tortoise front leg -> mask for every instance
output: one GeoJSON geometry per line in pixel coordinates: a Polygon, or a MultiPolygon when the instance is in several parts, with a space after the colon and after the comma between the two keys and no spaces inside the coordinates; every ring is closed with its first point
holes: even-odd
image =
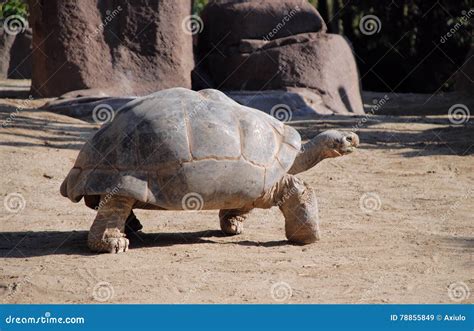
{"type": "Polygon", "coordinates": [[[243,221],[248,217],[249,209],[222,209],[219,213],[220,225],[221,229],[225,234],[230,235],[236,235],[242,233],[243,229],[243,221]]]}
{"type": "Polygon", "coordinates": [[[282,190],[278,205],[285,218],[285,230],[287,239],[291,242],[302,244],[307,244],[312,243],[320,239],[319,218],[317,199],[314,190],[302,180],[292,175],[287,175],[282,180],[284,184],[282,190]]]}
{"type": "Polygon", "coordinates": [[[113,196],[99,209],[89,232],[88,239],[88,245],[91,250],[97,252],[119,253],[127,251],[128,249],[129,242],[124,233],[125,223],[132,209],[135,200],[131,198],[120,196],[113,196]]]}
{"type": "Polygon", "coordinates": [[[291,242],[302,244],[307,244],[312,243],[320,239],[318,207],[315,192],[310,186],[300,179],[292,175],[287,174],[278,182],[255,203],[255,207],[262,208],[270,208],[273,206],[278,206],[282,212],[285,218],[285,230],[287,239],[291,242]]]}

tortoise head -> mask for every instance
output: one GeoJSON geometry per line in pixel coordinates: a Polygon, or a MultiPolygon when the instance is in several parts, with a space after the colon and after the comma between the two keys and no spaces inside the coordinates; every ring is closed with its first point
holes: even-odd
{"type": "Polygon", "coordinates": [[[342,156],[353,152],[359,145],[359,139],[358,135],[352,132],[343,132],[335,130],[329,130],[323,132],[316,137],[314,143],[316,143],[320,146],[322,155],[322,159],[327,158],[332,158],[342,156]]]}
{"type": "Polygon", "coordinates": [[[326,158],[332,158],[342,156],[353,152],[359,145],[359,139],[358,135],[352,132],[343,132],[335,130],[329,130],[321,133],[311,140],[304,144],[303,144],[300,152],[295,159],[293,166],[289,169],[288,173],[293,174],[298,174],[311,168],[326,158]]]}

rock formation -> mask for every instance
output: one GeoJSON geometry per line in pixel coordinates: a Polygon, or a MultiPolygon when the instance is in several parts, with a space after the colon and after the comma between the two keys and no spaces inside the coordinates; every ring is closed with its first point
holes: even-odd
{"type": "Polygon", "coordinates": [[[184,31],[182,22],[191,12],[191,0],[146,0],[128,1],[123,0],[111,1],[87,0],[81,1],[63,0],[30,1],[30,20],[33,31],[33,49],[32,95],[44,97],[56,97],[73,90],[88,90],[93,92],[80,92],[84,94],[129,95],[144,95],[161,89],[180,86],[191,88],[191,71],[194,65],[192,46],[192,36],[184,31]]]}
{"type": "Polygon", "coordinates": [[[261,1],[229,0],[231,1],[211,1],[202,13],[204,28],[198,43],[198,65],[192,78],[197,84],[196,88],[212,87],[224,90],[241,90],[245,91],[307,89],[320,96],[320,104],[315,106],[315,112],[322,114],[334,113],[341,114],[363,114],[363,110],[357,66],[349,43],[342,36],[326,33],[326,26],[315,8],[305,0],[261,1]]]}

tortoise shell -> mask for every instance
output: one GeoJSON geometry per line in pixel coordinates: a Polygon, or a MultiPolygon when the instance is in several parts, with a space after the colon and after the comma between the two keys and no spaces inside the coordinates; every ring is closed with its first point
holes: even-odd
{"type": "Polygon", "coordinates": [[[103,126],[82,148],[73,167],[61,186],[61,194],[76,202],[85,197],[114,194],[132,197],[139,201],[165,209],[189,209],[188,202],[199,205],[195,209],[230,209],[248,206],[273,186],[291,167],[301,146],[301,137],[297,131],[261,111],[240,105],[218,90],[208,89],[197,92],[182,88],[172,88],[133,100],[118,110],[113,121],[103,126]],[[188,197],[194,197],[195,201],[183,201],[188,197]]]}

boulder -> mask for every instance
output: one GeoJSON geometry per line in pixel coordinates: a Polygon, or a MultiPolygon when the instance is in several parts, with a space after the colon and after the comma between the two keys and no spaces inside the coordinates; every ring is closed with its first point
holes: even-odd
{"type": "Polygon", "coordinates": [[[16,79],[27,79],[31,78],[31,42],[32,34],[31,29],[25,29],[24,31],[17,34],[8,34],[2,27],[0,30],[0,78],[5,79],[5,78],[16,79]]]}
{"type": "Polygon", "coordinates": [[[7,78],[9,66],[10,64],[10,54],[11,48],[16,37],[7,33],[6,33],[4,29],[0,29],[0,78],[3,79],[7,78]]]}
{"type": "Polygon", "coordinates": [[[342,114],[346,113],[355,114],[364,114],[360,91],[359,77],[355,59],[350,46],[346,39],[339,35],[320,33],[307,33],[269,41],[256,41],[242,40],[236,51],[225,57],[218,53],[209,54],[209,61],[214,64],[209,67],[210,75],[217,86],[225,90],[269,90],[284,89],[290,87],[297,87],[310,89],[321,96],[322,104],[334,113],[342,114]]]}
{"type": "Polygon", "coordinates": [[[162,89],[180,86],[191,88],[191,71],[194,65],[192,46],[192,36],[183,29],[182,22],[191,12],[191,0],[145,0],[129,1],[121,0],[113,1],[87,0],[82,1],[64,0],[30,0],[30,21],[33,28],[33,47],[38,49],[33,54],[32,95],[43,97],[55,97],[74,90],[92,89],[106,95],[144,95],[162,89]]]}
{"type": "Polygon", "coordinates": [[[272,40],[305,32],[318,32],[326,30],[326,25],[316,9],[305,0],[220,0],[212,1],[204,9],[201,16],[205,27],[199,37],[199,43],[201,51],[205,52],[215,47],[224,52],[229,45],[236,45],[243,39],[253,39],[272,40]]]}
{"type": "Polygon", "coordinates": [[[197,51],[198,64],[193,73],[193,87],[197,89],[209,87],[230,91],[288,90],[292,88],[307,89],[313,100],[318,100],[315,112],[319,114],[335,113],[340,114],[364,114],[360,90],[357,66],[349,43],[341,36],[326,33],[326,26],[316,9],[305,0],[264,0],[260,1],[232,0],[210,1],[203,11],[202,16],[204,28],[199,37],[197,51]]]}
{"type": "Polygon", "coordinates": [[[211,0],[205,7],[201,14],[203,31],[198,35],[196,51],[197,65],[193,72],[193,89],[199,89],[214,86],[213,77],[208,76],[209,68],[214,65],[208,56],[216,53],[224,57],[236,50],[242,39],[264,41],[269,41],[299,33],[326,31],[326,25],[316,9],[305,0],[264,0],[260,1],[250,0],[211,0]]]}
{"type": "Polygon", "coordinates": [[[8,78],[13,79],[31,79],[31,73],[32,39],[32,33],[31,29],[26,29],[24,32],[17,34],[10,50],[10,58],[8,72],[8,78]]]}
{"type": "Polygon", "coordinates": [[[99,123],[99,124],[104,120],[112,120],[116,112],[125,104],[135,99],[135,97],[111,97],[97,96],[95,97],[83,96],[81,97],[60,98],[49,101],[40,108],[42,109],[59,114],[81,119],[85,121],[99,123]]]}
{"type": "Polygon", "coordinates": [[[293,88],[289,88],[285,90],[246,91],[225,91],[228,96],[240,104],[263,111],[284,122],[312,118],[316,115],[330,115],[334,113],[323,104],[319,95],[308,89],[293,88]]]}

